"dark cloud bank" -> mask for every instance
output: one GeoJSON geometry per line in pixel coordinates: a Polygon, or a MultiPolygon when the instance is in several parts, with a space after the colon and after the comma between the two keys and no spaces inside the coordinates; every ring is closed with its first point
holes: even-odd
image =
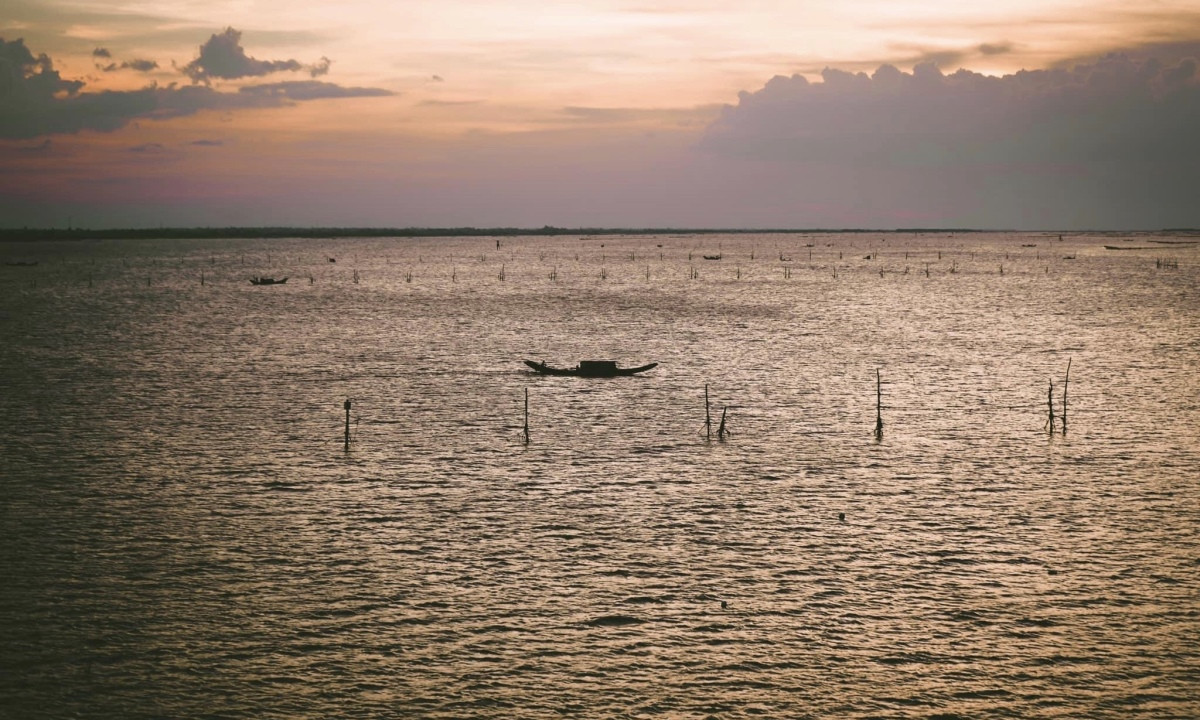
{"type": "Polygon", "coordinates": [[[715,150],[778,159],[934,164],[938,163],[1043,161],[1049,158],[1095,160],[1129,156],[1164,159],[1200,148],[1200,136],[1191,127],[1200,117],[1200,86],[1195,59],[1167,67],[1153,60],[1138,62],[1123,56],[1110,56],[1092,65],[1080,65],[1072,70],[1026,71],[1002,77],[991,77],[963,70],[945,76],[932,65],[918,65],[911,74],[885,65],[870,76],[826,69],[821,83],[811,83],[799,76],[774,78],[758,92],[741,94],[739,105],[728,108],[710,130],[706,143],[715,150]]]}
{"type": "MultiPolygon", "coordinates": [[[[21,38],[10,42],[0,37],[0,138],[20,139],[85,130],[113,131],[138,118],[162,119],[192,114],[204,110],[230,110],[280,106],[299,101],[392,95],[391,91],[375,88],[349,87],[313,80],[273,83],[245,86],[234,92],[219,91],[210,87],[211,78],[230,79],[257,77],[277,72],[306,71],[314,78],[327,72],[331,61],[325,58],[311,66],[292,61],[263,61],[248,57],[239,44],[240,33],[230,28],[201,45],[200,56],[180,70],[194,81],[190,86],[151,86],[135,91],[82,92],[84,81],[63,79],[46,54],[34,55],[21,38]]],[[[101,70],[131,69],[144,72],[158,67],[153,61],[137,60],[103,66],[101,70]]],[[[97,48],[92,55],[97,58],[112,58],[107,49],[97,48]]]]}
{"type": "Polygon", "coordinates": [[[812,195],[866,197],[856,211],[869,215],[872,202],[923,208],[935,218],[995,227],[1068,225],[1093,222],[1114,227],[1196,222],[1195,189],[1200,181],[1200,79],[1193,58],[1169,64],[1117,54],[1066,70],[1026,71],[1002,77],[990,77],[963,70],[945,76],[932,65],[919,65],[909,74],[887,65],[870,75],[826,69],[819,84],[799,76],[774,78],[759,91],[744,94],[708,130],[702,146],[718,157],[741,159],[776,168],[775,179],[794,182],[812,195]]]}

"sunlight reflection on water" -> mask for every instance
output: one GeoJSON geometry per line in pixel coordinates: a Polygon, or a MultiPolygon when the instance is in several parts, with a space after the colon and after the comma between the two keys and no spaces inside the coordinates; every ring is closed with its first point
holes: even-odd
{"type": "Polygon", "coordinates": [[[1198,593],[1200,320],[1195,246],[1113,252],[1113,238],[1019,234],[868,234],[530,238],[492,238],[122,242],[12,247],[13,256],[40,258],[38,267],[0,267],[3,454],[0,710],[17,717],[643,716],[720,717],[1187,717],[1200,714],[1198,593]],[[523,358],[568,366],[585,357],[661,365],[643,376],[605,380],[532,376],[523,358]],[[1069,358],[1069,432],[1044,431],[1048,382],[1060,397],[1069,358]],[[705,385],[715,419],[728,407],[729,440],[704,440],[705,385]],[[876,369],[883,377],[884,441],[873,440],[876,369]],[[352,451],[342,453],[342,401],[352,397],[352,451]],[[532,443],[520,441],[525,389],[529,390],[532,443]],[[287,285],[251,287],[250,275],[289,276],[287,285]]]}

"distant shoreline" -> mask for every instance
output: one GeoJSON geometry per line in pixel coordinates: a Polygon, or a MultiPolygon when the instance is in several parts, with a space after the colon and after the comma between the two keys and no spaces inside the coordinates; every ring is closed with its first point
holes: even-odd
{"type": "Polygon", "coordinates": [[[735,228],[568,228],[549,226],[538,228],[491,227],[420,228],[348,227],[244,227],[225,227],[92,229],[78,228],[0,228],[0,242],[124,239],[217,239],[296,238],[473,237],[665,235],[762,234],[821,234],[1004,233],[1061,234],[1066,235],[1089,234],[1147,235],[1200,233],[1198,228],[1176,228],[1122,231],[1108,230],[1017,230],[962,228],[901,228],[887,229],[855,228],[769,228],[765,229],[735,228]]]}

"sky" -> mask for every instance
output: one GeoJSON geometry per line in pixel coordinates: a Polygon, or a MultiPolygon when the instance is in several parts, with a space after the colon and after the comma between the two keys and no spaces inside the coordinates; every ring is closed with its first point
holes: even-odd
{"type": "Polygon", "coordinates": [[[1200,0],[998,0],[987,4],[945,0],[576,0],[572,2],[359,0],[279,3],[260,0],[6,0],[0,14],[0,227],[316,226],[345,227],[895,228],[912,227],[1070,230],[1200,227],[1200,0]]]}

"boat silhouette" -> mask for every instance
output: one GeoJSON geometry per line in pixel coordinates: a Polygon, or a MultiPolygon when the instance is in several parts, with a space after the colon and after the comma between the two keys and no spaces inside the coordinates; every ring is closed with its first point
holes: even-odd
{"type": "Polygon", "coordinates": [[[539,374],[562,376],[597,377],[606,377],[629,376],[652,369],[657,366],[657,362],[630,368],[619,368],[615,361],[603,360],[582,360],[573,368],[559,368],[550,366],[543,362],[524,360],[525,364],[539,374]]]}

